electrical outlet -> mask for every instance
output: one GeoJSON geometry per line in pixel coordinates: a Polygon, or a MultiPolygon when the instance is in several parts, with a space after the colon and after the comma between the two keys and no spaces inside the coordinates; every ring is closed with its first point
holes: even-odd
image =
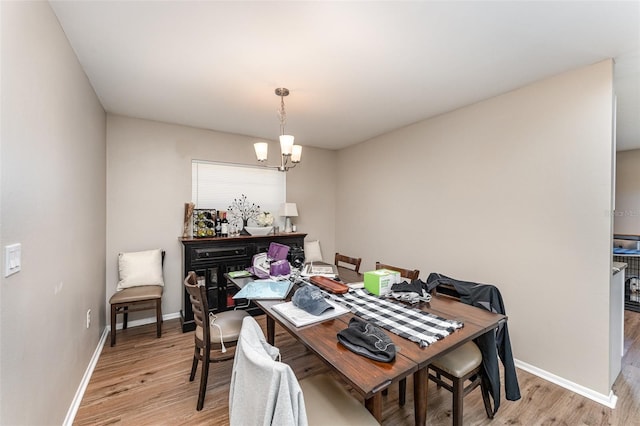
{"type": "Polygon", "coordinates": [[[88,309],[86,315],[86,327],[87,329],[90,328],[91,318],[91,309],[88,309]]]}

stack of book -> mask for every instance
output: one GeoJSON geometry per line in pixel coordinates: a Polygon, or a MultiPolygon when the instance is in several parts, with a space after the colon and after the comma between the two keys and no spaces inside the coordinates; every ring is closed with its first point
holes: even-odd
{"type": "Polygon", "coordinates": [[[304,265],[301,271],[301,275],[306,277],[315,276],[322,276],[330,278],[335,278],[338,276],[338,272],[336,266],[334,265],[322,262],[311,262],[304,265]]]}

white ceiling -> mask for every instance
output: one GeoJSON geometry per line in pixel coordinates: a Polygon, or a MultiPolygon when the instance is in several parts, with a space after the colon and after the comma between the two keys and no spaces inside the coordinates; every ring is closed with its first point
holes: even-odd
{"type": "Polygon", "coordinates": [[[401,1],[313,2],[291,1],[75,1],[50,1],[61,24],[105,109],[113,113],[277,140],[279,98],[273,93],[276,87],[288,87],[292,93],[285,99],[288,121],[286,129],[299,144],[334,149],[351,145],[400,127],[515,89],[533,81],[610,58],[616,58],[616,90],[618,98],[618,149],[640,149],[640,1],[471,2],[401,1]]]}

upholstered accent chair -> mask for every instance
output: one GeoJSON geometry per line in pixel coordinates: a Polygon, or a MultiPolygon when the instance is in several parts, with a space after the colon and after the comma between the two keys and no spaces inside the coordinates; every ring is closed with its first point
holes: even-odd
{"type": "Polygon", "coordinates": [[[164,282],[163,277],[163,266],[165,251],[158,249],[144,251],[124,253],[119,253],[118,257],[119,279],[116,292],[111,297],[109,301],[111,309],[111,317],[110,346],[114,346],[116,342],[116,318],[118,314],[123,314],[122,328],[126,331],[128,323],[128,314],[132,312],[150,310],[155,310],[156,316],[156,327],[157,337],[160,338],[162,333],[162,298],[164,282]]]}

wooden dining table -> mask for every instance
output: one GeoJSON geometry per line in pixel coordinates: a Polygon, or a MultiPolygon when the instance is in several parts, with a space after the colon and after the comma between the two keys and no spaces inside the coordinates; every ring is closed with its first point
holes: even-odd
{"type": "MultiPolygon", "coordinates": [[[[297,327],[272,308],[283,300],[253,300],[267,314],[267,341],[275,345],[275,325],[278,324],[319,357],[346,382],[363,397],[367,408],[380,423],[382,419],[382,391],[391,385],[413,374],[414,416],[416,425],[425,425],[427,414],[427,369],[432,360],[497,327],[507,317],[465,304],[444,295],[434,295],[429,302],[423,302],[412,306],[443,318],[463,322],[464,326],[442,339],[425,347],[421,347],[416,343],[392,333],[387,333],[396,346],[396,358],[388,363],[375,361],[352,352],[338,342],[337,333],[346,328],[353,314],[348,313],[332,319],[302,327],[297,327]]],[[[350,269],[338,266],[338,273],[341,281],[347,283],[362,282],[363,276],[350,269]]],[[[241,288],[254,278],[227,278],[229,282],[241,288]]],[[[294,286],[289,296],[296,290],[294,286]]]]}

